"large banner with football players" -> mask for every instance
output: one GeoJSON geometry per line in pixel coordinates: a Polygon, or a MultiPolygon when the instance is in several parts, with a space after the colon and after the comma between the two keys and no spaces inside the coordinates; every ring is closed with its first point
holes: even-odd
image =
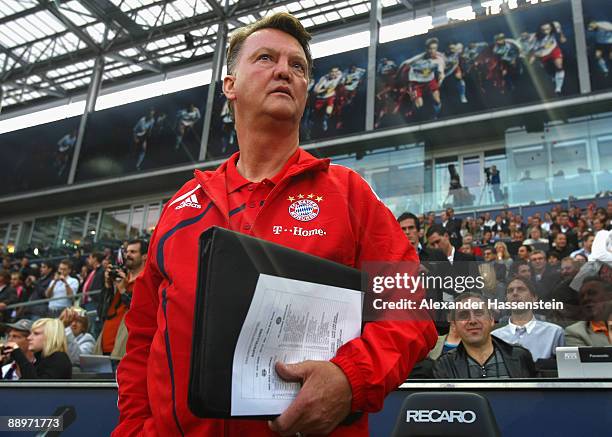
{"type": "Polygon", "coordinates": [[[586,30],[591,86],[592,90],[596,91],[608,88],[612,88],[612,2],[609,0],[583,0],[583,13],[586,30]]]}
{"type": "MultiPolygon", "coordinates": [[[[308,85],[308,98],[300,128],[300,139],[302,143],[359,132],[365,129],[367,49],[360,49],[314,60],[313,76],[308,85]]],[[[238,146],[232,113],[222,91],[221,82],[217,87],[207,153],[207,159],[223,158],[238,150],[238,146]]]]}
{"type": "Polygon", "coordinates": [[[194,88],[92,113],[89,117],[84,142],[82,147],[77,170],[77,181],[110,177],[149,170],[198,160],[202,133],[202,120],[208,85],[194,88]]]}
{"type": "Polygon", "coordinates": [[[380,45],[377,54],[377,82],[375,117],[375,127],[380,128],[409,123],[421,122],[508,106],[524,104],[577,94],[579,92],[571,9],[569,0],[560,0],[536,6],[519,8],[503,14],[483,17],[471,21],[435,28],[426,34],[380,45]]]}
{"type": "Polygon", "coordinates": [[[74,148],[76,143],[80,117],[73,117],[68,119],[11,132],[0,135],[0,161],[4,164],[0,173],[0,196],[35,190],[66,184],[73,156],[74,148]]]}

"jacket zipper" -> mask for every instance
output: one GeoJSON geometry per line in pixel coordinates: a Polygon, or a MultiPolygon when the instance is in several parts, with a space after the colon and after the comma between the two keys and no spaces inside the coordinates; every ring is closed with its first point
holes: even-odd
{"type": "Polygon", "coordinates": [[[181,435],[184,436],[185,435],[179,421],[176,406],[175,384],[174,375],[173,364],[171,352],[169,332],[167,313],[167,297],[166,290],[165,287],[162,291],[162,306],[165,323],[164,337],[165,341],[168,364],[170,374],[171,390],[172,402],[173,416],[177,427],[181,435]]]}

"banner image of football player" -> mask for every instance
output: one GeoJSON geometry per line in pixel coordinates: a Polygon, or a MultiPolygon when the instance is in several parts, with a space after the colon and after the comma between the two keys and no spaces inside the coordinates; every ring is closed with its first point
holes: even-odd
{"type": "Polygon", "coordinates": [[[608,0],[582,0],[583,16],[586,34],[587,44],[587,50],[589,62],[589,71],[592,90],[600,90],[612,88],[612,7],[612,3],[608,0]]]}
{"type": "Polygon", "coordinates": [[[326,75],[322,76],[316,85],[315,85],[313,90],[316,96],[314,108],[314,123],[316,124],[320,122],[323,131],[327,131],[329,127],[329,121],[333,114],[336,100],[336,90],[342,78],[342,71],[337,67],[333,67],[326,75]]]}
{"type": "Polygon", "coordinates": [[[155,125],[156,117],[155,109],[151,108],[148,113],[140,118],[135,125],[133,129],[133,142],[137,157],[136,160],[136,170],[140,170],[145,159],[147,148],[147,142],[155,125]]]}
{"type": "Polygon", "coordinates": [[[57,172],[57,176],[60,177],[64,175],[68,167],[68,164],[70,160],[72,151],[76,145],[77,139],[77,134],[79,130],[75,129],[69,133],[68,133],[61,138],[57,143],[57,148],[54,162],[54,166],[57,172]]]}
{"type": "Polygon", "coordinates": [[[336,129],[339,130],[343,127],[343,110],[346,106],[351,105],[357,93],[358,88],[362,83],[365,76],[366,70],[354,65],[349,68],[349,70],[343,73],[340,83],[336,91],[337,97],[336,101],[335,116],[337,120],[336,123],[336,129]]]}
{"type": "Polygon", "coordinates": [[[561,95],[565,78],[565,71],[563,65],[563,54],[559,44],[567,41],[562,32],[561,26],[558,21],[543,23],[536,34],[530,59],[531,64],[537,59],[547,71],[550,70],[554,71],[552,79],[553,79],[556,94],[561,95]]]}
{"type": "Polygon", "coordinates": [[[234,125],[234,118],[229,105],[227,99],[223,105],[221,113],[222,131],[222,144],[221,153],[226,154],[230,150],[234,150],[235,147],[237,147],[236,137],[236,133],[234,125]]]}
{"type": "Polygon", "coordinates": [[[438,51],[439,40],[436,38],[430,38],[425,42],[426,51],[407,60],[400,64],[397,74],[401,83],[405,83],[406,76],[408,81],[408,88],[413,104],[417,110],[421,109],[424,104],[424,94],[428,92],[433,100],[433,106],[434,118],[438,118],[442,107],[440,92],[440,85],[444,79],[445,65],[445,58],[443,54],[438,51]]]}
{"type": "Polygon", "coordinates": [[[593,52],[596,66],[601,74],[602,75],[607,78],[609,76],[610,68],[612,61],[612,23],[608,21],[591,21],[588,26],[588,31],[594,33],[593,37],[595,45],[593,52]]]}
{"type": "Polygon", "coordinates": [[[518,42],[510,38],[506,38],[504,33],[495,34],[495,39],[492,50],[495,56],[495,64],[491,71],[490,79],[493,81],[493,85],[503,93],[508,92],[512,92],[514,87],[514,82],[520,73],[520,65],[519,60],[521,53],[521,47],[518,42]]]}
{"type": "Polygon", "coordinates": [[[380,128],[482,111],[579,93],[571,4],[569,0],[558,0],[553,2],[526,6],[495,15],[490,15],[463,22],[457,22],[437,27],[424,34],[382,44],[378,49],[374,127],[380,128]]]}
{"type": "Polygon", "coordinates": [[[448,46],[448,50],[445,54],[446,63],[445,64],[446,69],[445,72],[445,77],[453,76],[456,80],[457,90],[459,97],[460,103],[468,103],[466,95],[466,83],[463,76],[463,70],[462,63],[463,59],[462,55],[463,53],[463,44],[459,42],[457,43],[452,43],[448,46]]]}
{"type": "Polygon", "coordinates": [[[189,131],[199,140],[199,135],[194,131],[193,127],[201,117],[201,113],[194,103],[191,103],[188,108],[185,108],[178,111],[176,117],[176,137],[175,150],[178,150],[183,144],[183,139],[186,132],[189,131]]]}

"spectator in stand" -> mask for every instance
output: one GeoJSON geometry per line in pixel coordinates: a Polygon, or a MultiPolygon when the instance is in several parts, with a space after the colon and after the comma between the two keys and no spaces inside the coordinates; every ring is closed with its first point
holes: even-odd
{"type": "Polygon", "coordinates": [[[510,274],[517,277],[522,278],[531,282],[533,274],[530,264],[528,262],[521,260],[517,260],[513,265],[510,274]]]}
{"type": "MultiPolygon", "coordinates": [[[[97,311],[101,301],[100,294],[96,294],[89,296],[89,292],[92,291],[102,290],[104,286],[104,270],[102,266],[104,255],[99,252],[92,252],[87,259],[87,264],[90,270],[83,284],[82,290],[83,294],[81,298],[81,307],[89,311],[97,311]]],[[[98,314],[99,318],[102,315],[98,314]]]]}
{"type": "MultiPolygon", "coordinates": [[[[17,295],[17,299],[16,304],[25,302],[28,300],[29,296],[28,290],[26,288],[23,283],[22,277],[20,272],[11,272],[10,286],[16,291],[17,295]]],[[[11,311],[11,318],[16,318],[18,309],[21,313],[21,308],[18,308],[11,311]]]]}
{"type": "Polygon", "coordinates": [[[577,224],[574,230],[579,240],[580,241],[584,241],[585,237],[587,233],[590,233],[587,221],[586,219],[582,217],[578,219],[577,224]]]}
{"type": "Polygon", "coordinates": [[[532,251],[532,247],[528,245],[522,245],[518,247],[517,256],[517,260],[522,260],[526,262],[530,262],[530,256],[532,251]]]}
{"type": "Polygon", "coordinates": [[[72,375],[72,367],[67,352],[66,341],[63,324],[57,319],[42,318],[34,322],[31,329],[31,333],[28,337],[28,349],[35,354],[35,360],[33,364],[15,342],[8,342],[5,346],[4,350],[18,364],[22,379],[70,379],[72,375]]]}
{"type": "MultiPolygon", "coordinates": [[[[13,342],[19,347],[29,362],[34,362],[34,354],[29,349],[28,337],[31,332],[32,322],[26,319],[22,319],[14,323],[5,325],[8,329],[7,342],[13,342]]],[[[21,374],[19,367],[15,361],[11,359],[8,354],[5,355],[0,353],[1,375],[1,379],[6,380],[20,380],[21,374]]],[[[1,344],[0,350],[3,346],[1,344]]]]}
{"type": "Polygon", "coordinates": [[[549,244],[549,240],[545,238],[542,238],[541,230],[539,226],[533,226],[530,231],[530,238],[527,239],[523,241],[524,246],[525,245],[544,244],[548,245],[549,244]]]}
{"type": "Polygon", "coordinates": [[[606,222],[599,217],[595,217],[592,222],[593,224],[592,229],[593,227],[593,233],[595,234],[600,231],[606,229],[606,222]]]}
{"type": "Polygon", "coordinates": [[[4,256],[2,260],[2,266],[0,269],[1,270],[3,270],[9,272],[9,273],[14,270],[11,260],[8,256],[4,256]]]}
{"type": "Polygon", "coordinates": [[[459,248],[462,244],[461,227],[462,229],[462,220],[455,217],[454,214],[454,208],[448,207],[445,212],[445,214],[441,215],[442,221],[442,225],[447,232],[451,243],[455,248],[459,248]]]}
{"type": "Polygon", "coordinates": [[[574,251],[569,255],[573,258],[579,255],[584,255],[588,261],[591,250],[593,247],[593,241],[595,241],[595,235],[591,232],[584,232],[582,239],[582,248],[574,251]]]}
{"type": "MultiPolygon", "coordinates": [[[[612,344],[612,303],[608,303],[605,307],[603,312],[604,314],[607,326],[609,343],[612,344]]],[[[610,206],[610,203],[608,203],[608,206],[610,206]]]]}
{"type": "Polygon", "coordinates": [[[563,329],[559,326],[536,318],[531,308],[525,306],[537,301],[534,285],[530,281],[520,277],[513,277],[506,287],[506,301],[511,303],[515,302],[526,307],[511,310],[511,314],[506,326],[494,330],[491,334],[511,344],[518,344],[529,350],[534,361],[551,358],[555,356],[556,347],[563,346],[565,342],[563,329]]]}
{"type": "Polygon", "coordinates": [[[103,315],[103,324],[101,333],[96,343],[94,353],[109,355],[120,358],[125,354],[127,338],[127,330],[124,323],[124,317],[130,305],[134,284],[137,278],[144,268],[147,256],[148,243],[143,240],[132,240],[128,242],[125,258],[125,265],[127,272],[120,268],[115,269],[111,277],[112,266],[107,267],[104,274],[105,284],[101,299],[101,305],[99,313],[103,315]]]}
{"type": "Polygon", "coordinates": [[[81,248],[77,248],[74,253],[73,257],[70,259],[71,263],[72,270],[71,274],[75,276],[76,278],[76,275],[81,273],[82,268],[85,264],[83,261],[83,257],[81,248]]]}
{"type": "Polygon", "coordinates": [[[512,266],[513,260],[508,250],[507,246],[504,242],[498,241],[494,246],[496,258],[496,263],[505,265],[505,271],[508,272],[512,266]]]}
{"type": "Polygon", "coordinates": [[[458,335],[454,326],[451,323],[448,334],[439,336],[436,344],[427,356],[433,360],[437,360],[440,356],[448,352],[448,351],[456,349],[461,341],[461,339],[458,335]]]}
{"type": "Polygon", "coordinates": [[[566,342],[568,346],[610,346],[607,318],[604,313],[607,307],[612,301],[612,284],[605,281],[598,277],[589,277],[584,280],[579,292],[579,298],[583,319],[567,327],[565,331],[566,342]]]}
{"type": "Polygon", "coordinates": [[[10,319],[11,310],[7,310],[7,306],[16,303],[18,300],[17,291],[10,285],[11,279],[11,275],[7,270],[2,270],[0,273],[0,323],[9,321],[10,319]]]}
{"type": "Polygon", "coordinates": [[[482,258],[483,254],[481,248],[477,246],[475,246],[474,242],[474,238],[472,234],[470,233],[466,233],[463,238],[463,245],[467,244],[472,247],[471,248],[471,254],[478,258],[482,258]]]}
{"type": "Polygon", "coordinates": [[[486,230],[483,232],[482,243],[484,245],[488,245],[493,244],[493,235],[491,230],[486,230]]]}
{"type": "Polygon", "coordinates": [[[80,363],[80,354],[92,354],[95,346],[96,340],[88,331],[88,319],[84,311],[76,308],[65,308],[58,320],[63,322],[67,343],[68,354],[73,366],[78,366],[80,363]]]}
{"type": "Polygon", "coordinates": [[[570,255],[574,250],[573,246],[570,246],[566,235],[562,233],[558,233],[555,238],[553,245],[554,250],[559,253],[560,259],[570,255]]]}
{"type": "Polygon", "coordinates": [[[533,272],[533,280],[538,297],[544,300],[550,300],[550,296],[555,286],[560,281],[560,274],[546,263],[546,256],[544,252],[540,250],[536,250],[531,253],[530,258],[531,265],[533,272]]]}
{"type": "Polygon", "coordinates": [[[550,229],[553,223],[552,219],[552,215],[550,213],[546,212],[544,215],[544,219],[542,223],[541,222],[541,227],[543,231],[543,235],[547,236],[550,232],[550,229]]]}
{"type": "MultiPolygon", "coordinates": [[[[50,285],[54,277],[55,267],[48,261],[43,261],[40,265],[40,276],[37,281],[34,281],[32,293],[30,294],[29,301],[41,300],[46,298],[46,292],[50,285]]],[[[43,303],[27,306],[25,306],[22,313],[23,317],[27,318],[33,321],[47,316],[48,312],[48,303],[43,303]]]]}
{"type": "Polygon", "coordinates": [[[483,224],[490,229],[494,226],[496,222],[492,219],[491,214],[490,212],[485,212],[483,218],[483,224]]]}
{"type": "Polygon", "coordinates": [[[20,262],[19,273],[20,273],[22,278],[24,278],[32,274],[32,271],[28,257],[23,256],[25,257],[22,257],[20,262]]]}
{"type": "Polygon", "coordinates": [[[495,222],[493,226],[491,226],[491,230],[494,234],[498,234],[499,233],[503,230],[508,230],[508,225],[504,223],[503,217],[501,215],[497,215],[495,218],[495,222]]]}
{"type": "Polygon", "coordinates": [[[491,335],[495,322],[483,296],[472,292],[465,292],[455,297],[455,303],[464,303],[465,308],[452,310],[450,315],[451,324],[461,339],[461,343],[453,350],[441,355],[436,361],[433,369],[434,377],[439,379],[460,378],[464,379],[471,378],[527,378],[535,376],[535,366],[530,352],[521,346],[511,345],[500,339],[491,335]]]}
{"type": "Polygon", "coordinates": [[[54,298],[63,297],[63,299],[50,300],[48,306],[50,316],[56,317],[60,315],[64,308],[71,306],[72,302],[70,297],[75,295],[78,291],[78,280],[70,275],[72,268],[70,261],[65,259],[60,262],[57,270],[46,292],[46,298],[54,298]]]}
{"type": "Polygon", "coordinates": [[[547,254],[547,261],[548,265],[556,271],[558,272],[560,269],[560,262],[562,258],[561,254],[555,250],[550,250],[547,254]]]}
{"type": "Polygon", "coordinates": [[[548,249],[554,249],[553,245],[558,234],[561,233],[560,228],[560,227],[557,223],[553,223],[551,226],[550,231],[548,236],[550,248],[548,249]]]}

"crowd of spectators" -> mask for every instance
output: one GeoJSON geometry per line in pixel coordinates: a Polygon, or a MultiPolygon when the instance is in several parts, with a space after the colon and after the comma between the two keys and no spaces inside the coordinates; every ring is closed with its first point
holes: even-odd
{"type": "Polygon", "coordinates": [[[481,311],[439,311],[433,314],[439,333],[439,340],[427,359],[413,373],[414,377],[463,378],[486,378],[533,377],[555,367],[555,349],[560,346],[612,346],[612,234],[611,230],[612,200],[604,208],[591,205],[585,208],[572,207],[566,210],[556,206],[550,211],[524,218],[507,210],[495,216],[485,213],[478,217],[457,218],[452,208],[448,208],[438,217],[433,213],[418,216],[407,212],[397,218],[405,234],[417,250],[422,264],[430,275],[481,276],[485,287],[460,293],[449,290],[427,290],[427,297],[446,302],[477,301],[488,302],[481,311]],[[494,300],[502,303],[525,302],[557,303],[554,309],[528,309],[497,310],[489,303],[494,300]]]}
{"type": "Polygon", "coordinates": [[[2,368],[0,379],[70,379],[74,373],[81,373],[81,355],[106,355],[119,360],[125,353],[127,333],[124,323],[124,317],[130,305],[134,281],[144,267],[148,245],[144,240],[126,241],[117,251],[106,247],[103,252],[93,252],[86,257],[79,250],[70,258],[61,259],[57,263],[47,260],[32,262],[26,257],[16,260],[4,255],[0,272],[0,335],[5,338],[0,344],[0,364],[2,368]]]}
{"type": "MultiPolygon", "coordinates": [[[[489,212],[476,217],[457,218],[452,208],[445,209],[438,217],[433,213],[417,216],[406,212],[397,219],[407,237],[417,250],[422,263],[430,274],[479,275],[484,279],[485,289],[476,291],[428,290],[428,295],[442,301],[486,301],[495,299],[506,302],[555,301],[563,303],[563,310],[537,311],[528,310],[494,311],[489,309],[466,311],[449,311],[434,316],[439,332],[439,340],[427,359],[418,366],[413,375],[446,378],[489,378],[534,377],[539,364],[555,359],[555,348],[559,346],[609,346],[612,342],[612,234],[611,230],[612,200],[604,208],[555,207],[543,214],[538,213],[525,218],[506,210],[493,217],[489,212]]],[[[145,240],[131,240],[118,249],[109,248],[83,256],[80,250],[71,257],[54,262],[4,256],[0,270],[0,335],[5,336],[0,350],[1,379],[66,378],[83,370],[79,367],[81,355],[107,355],[119,360],[125,353],[127,333],[123,320],[129,308],[135,279],[144,267],[148,246],[145,240]]]]}

